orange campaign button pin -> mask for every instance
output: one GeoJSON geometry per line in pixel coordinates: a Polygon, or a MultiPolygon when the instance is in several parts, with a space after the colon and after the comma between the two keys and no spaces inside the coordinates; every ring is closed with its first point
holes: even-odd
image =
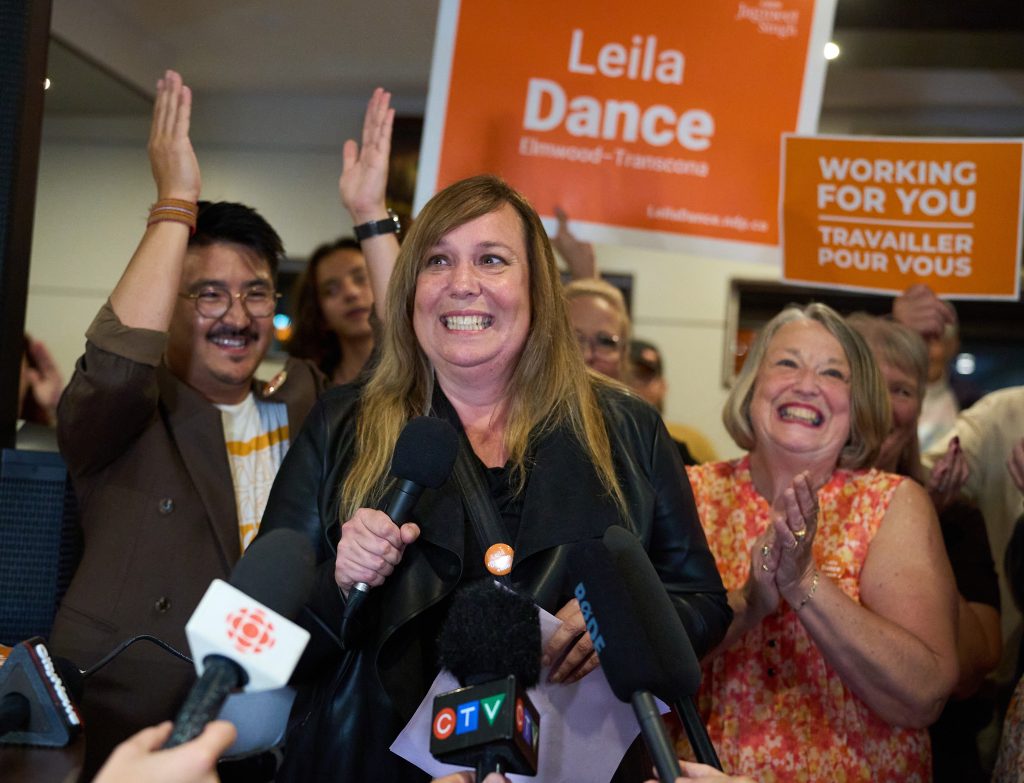
{"type": "Polygon", "coordinates": [[[498,576],[506,575],[511,572],[513,560],[514,552],[512,547],[504,543],[498,543],[489,547],[486,552],[484,558],[486,568],[492,574],[498,576]]]}

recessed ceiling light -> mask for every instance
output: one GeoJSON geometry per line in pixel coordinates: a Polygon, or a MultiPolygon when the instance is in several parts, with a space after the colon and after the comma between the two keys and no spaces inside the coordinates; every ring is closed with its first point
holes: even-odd
{"type": "Polygon", "coordinates": [[[48,90],[50,88],[51,84],[51,80],[47,77],[45,78],[44,79],[44,90],[48,90]]]}
{"type": "Polygon", "coordinates": [[[824,45],[824,57],[828,60],[835,60],[840,54],[840,47],[834,42],[830,41],[824,45]]]}

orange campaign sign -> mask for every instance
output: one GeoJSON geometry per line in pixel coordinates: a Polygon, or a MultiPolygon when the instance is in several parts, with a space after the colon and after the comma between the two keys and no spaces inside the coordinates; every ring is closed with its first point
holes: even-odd
{"type": "Polygon", "coordinates": [[[916,283],[925,283],[940,295],[961,298],[1018,298],[1021,245],[1023,140],[932,139],[928,138],[802,137],[788,134],[783,140],[783,182],[780,192],[784,280],[841,288],[899,292],[916,283]]]}
{"type": "Polygon", "coordinates": [[[824,73],[822,49],[831,31],[836,0],[720,0],[690,4],[674,0],[555,2],[547,0],[441,0],[416,193],[417,211],[435,191],[461,178],[485,172],[498,174],[527,195],[550,227],[556,205],[566,209],[576,233],[588,239],[723,254],[744,259],[778,260],[779,137],[783,132],[816,130],[824,73]]]}

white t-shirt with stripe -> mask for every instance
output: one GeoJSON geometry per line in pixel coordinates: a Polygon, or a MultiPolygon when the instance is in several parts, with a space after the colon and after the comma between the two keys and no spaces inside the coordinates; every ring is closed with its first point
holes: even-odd
{"type": "Polygon", "coordinates": [[[241,550],[245,549],[257,533],[274,479],[289,445],[289,433],[287,407],[284,403],[258,400],[251,392],[243,402],[233,405],[216,405],[221,412],[228,459],[234,484],[241,550]]]}

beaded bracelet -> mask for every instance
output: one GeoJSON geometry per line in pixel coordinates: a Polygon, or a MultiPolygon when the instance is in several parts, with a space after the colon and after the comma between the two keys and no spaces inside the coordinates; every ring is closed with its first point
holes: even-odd
{"type": "Polygon", "coordinates": [[[813,597],[819,582],[819,571],[815,570],[812,579],[812,584],[809,591],[796,608],[799,612],[813,597]]]}
{"type": "Polygon", "coordinates": [[[190,236],[195,234],[198,211],[197,203],[176,199],[161,199],[151,206],[147,223],[147,227],[159,222],[165,221],[178,222],[189,226],[190,236]]]}

